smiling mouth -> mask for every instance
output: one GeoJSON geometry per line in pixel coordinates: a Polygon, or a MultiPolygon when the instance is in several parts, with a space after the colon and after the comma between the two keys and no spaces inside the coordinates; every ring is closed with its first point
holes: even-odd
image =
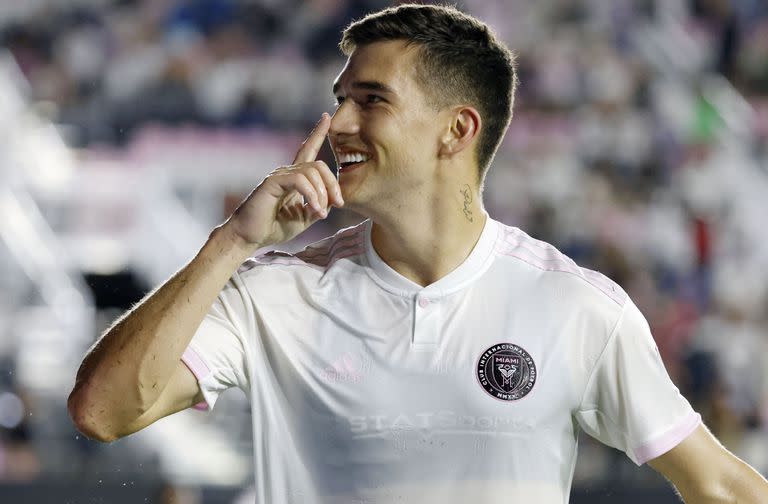
{"type": "Polygon", "coordinates": [[[339,173],[342,173],[350,171],[366,163],[368,161],[357,161],[353,162],[339,163],[339,173]]]}

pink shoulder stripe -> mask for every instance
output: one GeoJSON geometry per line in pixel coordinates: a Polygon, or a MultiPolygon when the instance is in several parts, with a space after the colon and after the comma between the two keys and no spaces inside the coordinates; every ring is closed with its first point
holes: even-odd
{"type": "Polygon", "coordinates": [[[506,228],[503,239],[497,242],[496,251],[500,254],[516,258],[532,266],[545,271],[553,271],[569,273],[580,277],[595,287],[621,306],[626,301],[627,295],[617,284],[601,273],[580,267],[570,258],[551,245],[531,237],[519,230],[506,228]]]}
{"type": "Polygon", "coordinates": [[[281,251],[270,251],[247,259],[238,269],[238,273],[242,274],[255,268],[258,266],[275,265],[308,265],[305,263],[297,259],[291,254],[281,251]]]}
{"type": "Polygon", "coordinates": [[[328,253],[307,258],[302,258],[311,263],[322,267],[326,267],[336,260],[342,255],[346,257],[353,255],[362,253],[364,250],[362,240],[350,240],[345,242],[328,253]]]}
{"type": "Polygon", "coordinates": [[[322,240],[319,245],[310,246],[294,255],[290,253],[278,250],[266,251],[248,259],[237,269],[240,274],[260,265],[286,265],[305,266],[321,270],[328,264],[327,259],[340,251],[347,249],[347,247],[359,245],[363,239],[358,226],[342,230],[332,237],[322,240]]]}
{"type": "Polygon", "coordinates": [[[554,261],[566,263],[578,269],[578,265],[569,257],[563,254],[553,246],[543,241],[537,240],[518,230],[518,232],[507,232],[504,237],[507,243],[513,247],[523,247],[533,256],[543,261],[554,261]]]}
{"type": "Polygon", "coordinates": [[[352,247],[340,249],[332,256],[327,257],[317,263],[319,265],[323,267],[328,267],[337,261],[344,258],[349,257],[355,256],[364,253],[364,247],[360,242],[352,247]]]}
{"type": "Polygon", "coordinates": [[[344,253],[344,257],[348,257],[363,252],[362,241],[363,243],[363,228],[360,224],[343,230],[334,235],[332,239],[320,246],[310,247],[298,253],[297,257],[312,264],[326,268],[340,258],[339,255],[344,253]]]}
{"type": "Polygon", "coordinates": [[[585,278],[609,296],[617,295],[616,301],[623,305],[623,301],[626,296],[622,289],[618,287],[616,283],[601,273],[596,271],[582,268],[585,278]]]}
{"type": "Polygon", "coordinates": [[[338,259],[364,253],[363,240],[363,235],[360,231],[360,226],[344,229],[332,237],[322,240],[318,245],[310,246],[294,255],[287,252],[275,250],[265,252],[250,258],[241,265],[238,272],[243,273],[260,265],[274,265],[303,266],[322,271],[338,259]]]}
{"type": "Polygon", "coordinates": [[[359,225],[356,226],[345,228],[337,232],[332,236],[313,244],[307,245],[306,251],[313,250],[322,250],[332,246],[336,243],[343,241],[349,238],[357,237],[361,236],[362,227],[359,225]]]}
{"type": "Polygon", "coordinates": [[[294,257],[289,258],[285,257],[279,257],[271,260],[261,264],[268,265],[293,266],[302,266],[320,270],[323,269],[318,267],[314,264],[309,262],[304,261],[294,257]]]}
{"type": "Polygon", "coordinates": [[[532,266],[545,271],[552,271],[572,273],[578,276],[584,276],[574,268],[569,267],[568,263],[552,264],[548,265],[543,261],[531,255],[524,252],[506,249],[497,249],[498,252],[504,255],[516,258],[532,266]]]}
{"type": "Polygon", "coordinates": [[[690,412],[679,424],[657,438],[645,443],[633,450],[639,464],[643,464],[667,452],[676,446],[690,435],[701,423],[701,414],[694,412],[690,412]]]}
{"type": "Polygon", "coordinates": [[[528,262],[535,264],[544,269],[580,273],[580,268],[569,258],[560,252],[553,246],[541,247],[534,249],[524,236],[517,236],[516,240],[510,239],[505,239],[500,242],[498,247],[503,254],[508,255],[513,255],[520,258],[524,258],[528,262]]]}
{"type": "Polygon", "coordinates": [[[353,235],[351,236],[345,236],[332,241],[328,246],[320,247],[308,247],[295,255],[304,259],[309,259],[332,255],[336,250],[349,244],[360,242],[360,237],[353,235]]]}

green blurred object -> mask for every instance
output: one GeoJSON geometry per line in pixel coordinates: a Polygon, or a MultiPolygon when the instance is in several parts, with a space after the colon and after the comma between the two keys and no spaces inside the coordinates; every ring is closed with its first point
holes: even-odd
{"type": "Polygon", "coordinates": [[[699,94],[697,98],[693,123],[690,128],[689,135],[689,141],[692,143],[710,143],[717,135],[717,134],[724,125],[724,121],[713,104],[704,96],[699,94]]]}

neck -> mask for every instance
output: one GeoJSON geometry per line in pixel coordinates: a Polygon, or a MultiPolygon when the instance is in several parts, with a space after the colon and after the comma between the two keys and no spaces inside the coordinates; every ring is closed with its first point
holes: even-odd
{"type": "Polygon", "coordinates": [[[430,285],[454,270],[468,257],[480,237],[488,215],[483,208],[477,190],[468,185],[456,185],[454,192],[431,198],[421,198],[410,204],[397,205],[397,213],[378,213],[372,216],[373,224],[371,237],[374,248],[383,261],[403,276],[422,286],[430,285]]]}

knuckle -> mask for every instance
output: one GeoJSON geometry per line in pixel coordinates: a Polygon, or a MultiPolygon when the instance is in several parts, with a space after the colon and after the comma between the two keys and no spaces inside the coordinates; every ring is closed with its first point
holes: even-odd
{"type": "Polygon", "coordinates": [[[307,165],[304,170],[305,174],[309,177],[314,177],[318,174],[317,170],[314,166],[310,165],[307,165]]]}
{"type": "Polygon", "coordinates": [[[323,161],[315,161],[313,164],[314,168],[321,174],[326,173],[330,173],[330,170],[327,164],[323,161]]]}
{"type": "Polygon", "coordinates": [[[307,192],[311,194],[315,194],[316,192],[314,187],[312,183],[304,177],[301,183],[303,187],[307,192]]]}
{"type": "Polygon", "coordinates": [[[324,162],[320,161],[315,164],[315,171],[322,180],[326,180],[331,178],[335,178],[328,167],[324,162]]]}
{"type": "Polygon", "coordinates": [[[323,182],[321,174],[313,165],[312,167],[308,167],[307,171],[307,175],[314,183],[319,185],[322,186],[322,182],[323,182]]]}

